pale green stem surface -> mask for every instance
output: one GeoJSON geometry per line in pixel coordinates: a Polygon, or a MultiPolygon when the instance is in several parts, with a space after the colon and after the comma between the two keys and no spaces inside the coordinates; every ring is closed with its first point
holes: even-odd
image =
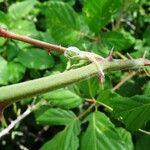
{"type": "MultiPolygon", "coordinates": [[[[15,102],[22,99],[39,95],[56,89],[61,88],[73,83],[77,82],[81,80],[86,79],[97,74],[98,72],[98,70],[95,64],[90,64],[88,65],[83,67],[57,74],[45,77],[38,79],[33,80],[20,83],[2,87],[0,89],[0,102],[15,102]]],[[[105,61],[102,63],[102,67],[104,71],[104,72],[120,70],[125,69],[137,69],[142,67],[146,65],[144,61],[144,59],[136,59],[132,60],[115,60],[111,62],[109,61],[105,61]]]]}

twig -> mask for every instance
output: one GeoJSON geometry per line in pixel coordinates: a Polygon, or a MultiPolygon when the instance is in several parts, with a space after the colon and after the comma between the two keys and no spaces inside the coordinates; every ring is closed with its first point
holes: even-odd
{"type": "Polygon", "coordinates": [[[134,71],[132,72],[128,74],[126,74],[128,75],[124,77],[118,84],[113,87],[112,91],[115,91],[121,87],[124,83],[130,79],[135,75],[136,75],[136,72],[134,71]]]}
{"type": "Polygon", "coordinates": [[[137,129],[142,133],[146,133],[144,134],[150,135],[150,132],[142,129],[137,129]]]}
{"type": "Polygon", "coordinates": [[[8,127],[4,129],[0,132],[0,139],[4,136],[8,134],[10,131],[11,130],[18,124],[26,117],[34,110],[38,108],[42,105],[45,104],[45,100],[44,102],[42,101],[38,102],[37,104],[29,106],[25,112],[19,116],[18,115],[17,119],[11,122],[9,126],[8,124],[8,127]]]}
{"type": "Polygon", "coordinates": [[[13,39],[25,42],[26,43],[32,44],[32,45],[47,49],[49,51],[53,50],[61,52],[63,52],[67,49],[64,47],[52,44],[38,40],[25,36],[19,35],[11,32],[3,28],[0,28],[0,35],[1,37],[13,39]]]}

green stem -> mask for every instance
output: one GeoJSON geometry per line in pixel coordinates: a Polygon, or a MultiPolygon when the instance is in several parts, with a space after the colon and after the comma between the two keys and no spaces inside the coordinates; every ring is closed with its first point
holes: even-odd
{"type": "MultiPolygon", "coordinates": [[[[49,76],[38,79],[33,80],[20,83],[12,85],[6,86],[0,88],[0,102],[15,102],[22,99],[35,96],[41,94],[60,88],[64,87],[68,85],[90,77],[95,75],[99,72],[96,65],[94,64],[90,64],[88,65],[83,67],[68,71],[62,73],[49,76]]],[[[136,69],[142,67],[146,65],[150,65],[150,61],[149,61],[145,59],[141,58],[142,59],[126,60],[109,61],[105,61],[101,64],[104,71],[113,71],[123,69],[136,69]]]]}

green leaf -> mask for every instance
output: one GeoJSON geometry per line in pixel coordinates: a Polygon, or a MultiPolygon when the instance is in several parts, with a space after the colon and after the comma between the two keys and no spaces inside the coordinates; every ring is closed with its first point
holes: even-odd
{"type": "Polygon", "coordinates": [[[149,150],[150,144],[150,136],[148,135],[144,135],[140,137],[138,135],[138,138],[135,146],[135,150],[149,150]]]}
{"type": "Polygon", "coordinates": [[[53,67],[54,63],[54,61],[52,57],[53,56],[50,56],[45,50],[29,48],[27,49],[25,49],[21,51],[18,55],[18,61],[24,65],[26,67],[32,69],[37,69],[41,70],[53,67]]]}
{"type": "Polygon", "coordinates": [[[145,43],[150,46],[150,42],[149,44],[150,38],[150,24],[146,29],[144,33],[144,34],[143,38],[145,43]]]}
{"type": "Polygon", "coordinates": [[[66,89],[60,89],[44,94],[43,97],[45,99],[53,106],[55,106],[67,109],[78,107],[82,102],[81,96],[80,98],[77,94],[76,94],[66,89]]]}
{"type": "Polygon", "coordinates": [[[81,150],[110,150],[108,149],[115,150],[121,150],[125,149],[125,145],[124,144],[121,140],[118,133],[117,132],[114,126],[111,122],[107,116],[100,112],[93,112],[95,113],[91,113],[86,119],[89,123],[87,130],[86,130],[81,139],[81,150]]]}
{"type": "Polygon", "coordinates": [[[48,108],[43,107],[41,108],[35,112],[36,120],[38,123],[48,125],[65,125],[69,124],[72,120],[76,118],[75,114],[71,111],[64,110],[59,108],[52,108],[46,107],[48,108]]]}
{"type": "Polygon", "coordinates": [[[144,126],[149,119],[150,121],[150,97],[142,96],[137,95],[130,98],[126,97],[117,97],[113,99],[112,100],[114,111],[115,116],[120,117],[125,124],[128,129],[132,130],[136,130],[144,126]]]}
{"type": "Polygon", "coordinates": [[[9,24],[9,20],[8,22],[9,18],[4,12],[0,11],[0,26],[3,27],[7,27],[9,24]]]}
{"type": "Polygon", "coordinates": [[[37,2],[36,0],[31,0],[33,1],[29,0],[25,0],[25,1],[13,3],[9,8],[8,11],[9,16],[13,19],[18,20],[16,19],[20,19],[27,16],[29,12],[31,12],[33,10],[34,6],[37,2]]]}
{"type": "Polygon", "coordinates": [[[47,26],[51,32],[52,35],[56,41],[62,44],[72,44],[79,40],[80,36],[80,31],[79,33],[80,27],[77,14],[75,12],[69,4],[57,1],[50,1],[48,4],[46,11],[46,18],[47,26]]]}
{"type": "Polygon", "coordinates": [[[111,48],[114,48],[116,50],[120,50],[129,48],[135,41],[134,37],[132,37],[130,33],[126,32],[108,32],[104,33],[104,31],[101,36],[102,38],[102,43],[111,48]]]}
{"type": "Polygon", "coordinates": [[[36,27],[35,29],[35,24],[33,22],[26,20],[17,20],[12,22],[11,21],[10,27],[12,32],[19,34],[25,35],[29,35],[33,37],[35,37],[37,34],[36,27]]]}
{"type": "Polygon", "coordinates": [[[84,94],[84,97],[95,97],[98,93],[100,90],[100,84],[97,78],[98,77],[95,77],[91,78],[87,80],[79,82],[78,85],[79,89],[83,96],[84,94]]]}
{"type": "Polygon", "coordinates": [[[126,149],[129,150],[133,150],[133,146],[132,137],[130,133],[123,128],[118,128],[116,129],[118,133],[119,134],[121,139],[125,145],[126,149]]]}
{"type": "Polygon", "coordinates": [[[8,65],[8,81],[11,83],[16,83],[20,81],[22,79],[25,72],[25,67],[19,63],[15,62],[9,62],[8,65]]]}
{"type": "Polygon", "coordinates": [[[116,16],[116,15],[120,8],[122,4],[122,1],[120,0],[89,0],[91,1],[87,0],[85,2],[85,4],[83,10],[85,14],[85,19],[86,19],[88,24],[92,31],[96,32],[97,33],[99,32],[101,28],[102,28],[109,23],[114,16],[116,16]]]}
{"type": "Polygon", "coordinates": [[[6,85],[8,82],[8,73],[7,70],[8,72],[7,67],[7,61],[3,58],[0,56],[0,85],[6,85]]]}
{"type": "Polygon", "coordinates": [[[79,141],[78,137],[80,130],[80,124],[79,120],[76,119],[76,120],[71,121],[65,128],[65,129],[57,134],[54,138],[43,145],[40,150],[50,150],[48,149],[55,150],[77,150],[79,145],[79,141]]]}
{"type": "Polygon", "coordinates": [[[145,84],[144,91],[144,95],[149,96],[150,96],[150,81],[149,81],[145,84]]]}

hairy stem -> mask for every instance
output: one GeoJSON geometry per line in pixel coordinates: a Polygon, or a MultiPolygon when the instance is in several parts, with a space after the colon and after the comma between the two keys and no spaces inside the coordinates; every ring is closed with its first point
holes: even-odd
{"type": "MultiPolygon", "coordinates": [[[[6,86],[0,88],[0,102],[13,102],[26,98],[31,97],[44,93],[60,88],[64,87],[68,85],[90,77],[95,75],[100,71],[96,68],[98,67],[94,64],[89,64],[89,65],[76,69],[57,74],[41,78],[12,85],[6,86]]],[[[150,65],[150,61],[146,59],[140,58],[141,59],[127,60],[123,60],[105,61],[101,64],[104,71],[114,71],[124,69],[137,69],[144,66],[149,65],[150,65]]]]}

